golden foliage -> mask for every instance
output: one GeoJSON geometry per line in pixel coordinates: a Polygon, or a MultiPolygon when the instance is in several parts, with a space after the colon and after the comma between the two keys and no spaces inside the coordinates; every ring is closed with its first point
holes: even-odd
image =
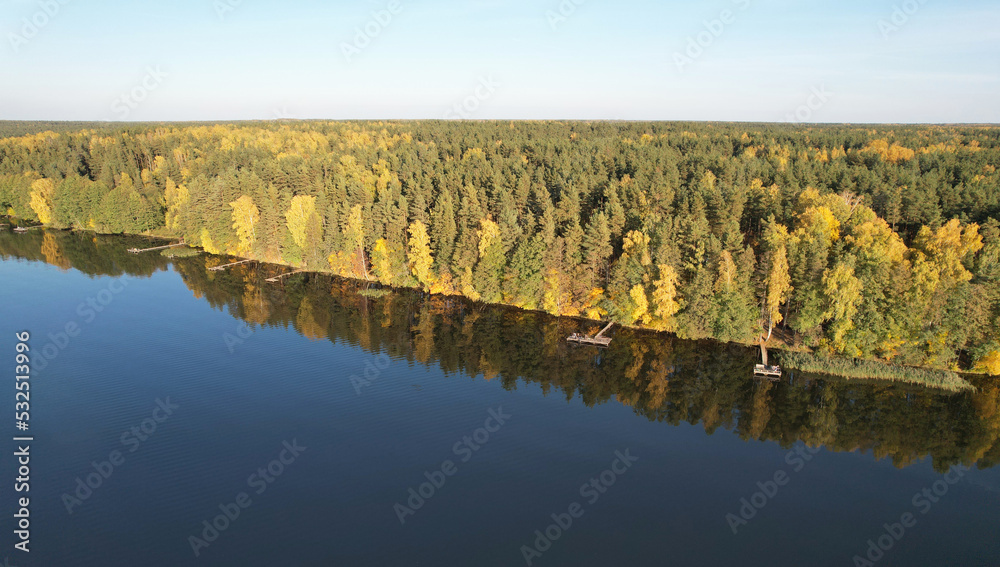
{"type": "Polygon", "coordinates": [[[377,240],[372,253],[372,267],[375,277],[382,283],[388,285],[392,285],[394,280],[392,270],[390,255],[387,242],[383,237],[377,240]]]}
{"type": "Polygon", "coordinates": [[[623,246],[623,257],[631,258],[636,260],[643,266],[649,266],[652,262],[649,248],[650,238],[641,231],[631,231],[624,237],[623,246]]]}
{"type": "Polygon", "coordinates": [[[833,321],[832,327],[833,333],[832,345],[835,351],[852,355],[859,354],[854,352],[846,352],[846,345],[844,339],[847,333],[854,328],[853,319],[857,311],[857,307],[861,300],[862,284],[855,274],[854,269],[839,261],[834,267],[825,271],[823,277],[824,292],[828,302],[828,308],[824,317],[833,321]]]}
{"type": "Polygon", "coordinates": [[[445,272],[435,279],[430,286],[429,292],[433,294],[454,295],[457,293],[451,274],[449,272],[445,272]]]}
{"type": "Polygon", "coordinates": [[[179,216],[183,208],[189,202],[189,192],[186,186],[182,185],[176,185],[174,181],[168,177],[166,183],[165,197],[167,208],[165,219],[165,224],[168,229],[175,230],[179,229],[179,216]]]}
{"type": "Polygon", "coordinates": [[[604,288],[592,288],[589,292],[587,297],[580,309],[588,319],[601,320],[607,315],[607,310],[600,305],[604,300],[604,288]]]}
{"type": "Polygon", "coordinates": [[[229,203],[233,210],[232,216],[233,220],[233,227],[236,231],[239,238],[238,253],[245,256],[250,254],[256,242],[256,226],[260,220],[260,213],[252,198],[246,195],[243,195],[235,201],[229,203]]]}
{"type": "Polygon", "coordinates": [[[352,207],[348,216],[347,225],[342,229],[345,241],[344,250],[332,252],[328,259],[332,268],[342,276],[368,279],[367,268],[367,261],[364,251],[364,237],[363,206],[359,204],[352,207]]]}
{"type": "Polygon", "coordinates": [[[570,309],[570,299],[564,283],[564,274],[553,268],[546,273],[543,283],[543,309],[547,312],[553,315],[567,315],[575,310],[570,309]]]}
{"type": "Polygon", "coordinates": [[[674,331],[677,327],[673,317],[680,310],[681,306],[678,297],[677,287],[679,283],[679,275],[671,265],[662,264],[658,266],[660,277],[653,284],[654,288],[652,293],[653,305],[653,316],[652,327],[659,330],[674,331]]]}
{"type": "Polygon", "coordinates": [[[501,237],[500,227],[496,223],[489,219],[481,219],[480,224],[481,228],[476,232],[479,240],[478,245],[479,257],[484,258],[489,250],[501,237]]]}
{"type": "Polygon", "coordinates": [[[462,157],[463,160],[478,159],[485,160],[485,156],[484,152],[481,148],[475,147],[477,148],[470,148],[466,150],[462,157]]]}
{"type": "Polygon", "coordinates": [[[340,251],[335,251],[329,255],[327,259],[333,272],[342,277],[353,278],[358,276],[355,274],[356,254],[351,254],[340,251]]]}
{"type": "Polygon", "coordinates": [[[789,272],[786,247],[782,244],[772,255],[770,268],[768,272],[766,283],[765,308],[768,318],[769,328],[779,324],[783,319],[780,307],[788,298],[793,289],[789,272]]]}
{"type": "Polygon", "coordinates": [[[33,181],[31,185],[29,205],[35,213],[41,223],[47,225],[52,223],[52,214],[53,198],[55,191],[55,184],[51,179],[43,178],[33,181]]]}
{"type": "Polygon", "coordinates": [[[410,271],[425,290],[429,290],[433,283],[433,279],[431,271],[433,260],[427,228],[423,222],[416,220],[407,228],[410,235],[408,243],[408,256],[410,271]]]}
{"type": "Polygon", "coordinates": [[[649,306],[644,287],[640,283],[630,288],[629,295],[634,307],[629,315],[632,322],[638,321],[644,323],[649,323],[648,310],[649,306]]]}
{"type": "Polygon", "coordinates": [[[207,252],[211,254],[219,254],[220,250],[213,241],[207,228],[202,228],[200,235],[201,245],[203,249],[207,252]]]}
{"type": "Polygon", "coordinates": [[[882,160],[889,163],[897,164],[913,159],[915,155],[914,150],[902,146],[895,142],[890,145],[886,139],[878,139],[870,142],[860,151],[863,153],[875,153],[879,155],[882,160]]]}
{"type": "Polygon", "coordinates": [[[949,283],[967,281],[971,280],[972,275],[962,263],[970,254],[974,254],[984,247],[982,238],[978,231],[979,226],[975,224],[970,224],[963,227],[958,219],[953,219],[935,231],[925,226],[921,228],[915,242],[915,247],[928,257],[938,269],[942,280],[949,283]]]}
{"type": "Polygon", "coordinates": [[[803,232],[814,238],[820,238],[828,244],[832,243],[838,240],[840,236],[840,223],[830,209],[824,206],[819,207],[808,207],[804,212],[799,215],[797,220],[799,228],[797,232],[803,232]]]}
{"type": "Polygon", "coordinates": [[[315,206],[316,196],[298,195],[293,198],[289,210],[285,213],[286,225],[293,238],[294,242],[301,247],[305,247],[306,241],[306,230],[311,217],[315,214],[315,206]]]}
{"type": "Polygon", "coordinates": [[[478,301],[481,299],[481,295],[475,289],[473,283],[473,276],[471,267],[465,267],[459,276],[459,283],[461,294],[469,298],[473,301],[478,301]]]}
{"type": "Polygon", "coordinates": [[[994,376],[1000,375],[1000,351],[992,351],[977,362],[976,367],[977,370],[984,371],[994,376]]]}
{"type": "Polygon", "coordinates": [[[898,234],[892,231],[887,222],[880,218],[866,222],[854,227],[851,234],[845,237],[845,242],[853,246],[860,252],[881,262],[897,264],[903,263],[908,250],[906,245],[898,234]]]}

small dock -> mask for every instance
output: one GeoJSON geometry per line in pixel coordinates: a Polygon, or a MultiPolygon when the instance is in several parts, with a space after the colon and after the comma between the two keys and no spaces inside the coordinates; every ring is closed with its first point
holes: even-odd
{"type": "Polygon", "coordinates": [[[152,251],[167,249],[180,246],[187,246],[187,243],[180,243],[168,245],[149,248],[144,249],[132,248],[128,249],[129,253],[137,254],[145,252],[152,251]]]}
{"type": "Polygon", "coordinates": [[[12,230],[17,233],[25,233],[32,229],[37,228],[42,228],[40,227],[16,227],[12,230]]]}
{"type": "Polygon", "coordinates": [[[267,282],[275,283],[279,282],[281,278],[292,275],[306,272],[309,270],[302,269],[304,270],[299,270],[282,274],[271,278],[266,279],[267,282]]]}
{"type": "Polygon", "coordinates": [[[781,366],[767,366],[760,364],[755,364],[754,376],[773,378],[780,378],[782,374],[781,366]]]}
{"type": "Polygon", "coordinates": [[[210,271],[220,271],[230,267],[250,262],[254,261],[250,259],[245,259],[239,261],[226,264],[209,268],[210,271]]]}
{"type": "Polygon", "coordinates": [[[762,360],[762,364],[756,364],[754,370],[754,377],[763,377],[772,379],[776,379],[782,377],[782,370],[780,366],[775,365],[773,366],[768,364],[768,354],[762,337],[760,345],[762,360]]]}
{"type": "Polygon", "coordinates": [[[587,344],[606,347],[611,342],[611,338],[602,336],[614,323],[610,322],[599,332],[593,337],[591,337],[574,333],[567,337],[567,341],[582,344],[587,344]]]}

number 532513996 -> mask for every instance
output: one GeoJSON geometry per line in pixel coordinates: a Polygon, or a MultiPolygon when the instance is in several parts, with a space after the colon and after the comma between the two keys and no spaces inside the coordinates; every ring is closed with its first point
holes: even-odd
{"type": "Polygon", "coordinates": [[[15,399],[15,414],[16,426],[19,431],[27,431],[29,427],[30,415],[30,361],[28,340],[30,339],[30,333],[26,332],[16,333],[17,341],[15,359],[16,388],[15,399]]]}

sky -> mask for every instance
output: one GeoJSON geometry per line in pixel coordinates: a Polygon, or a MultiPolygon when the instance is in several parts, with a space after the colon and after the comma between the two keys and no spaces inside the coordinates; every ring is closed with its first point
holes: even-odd
{"type": "Polygon", "coordinates": [[[834,2],[779,0],[713,0],[699,3],[668,0],[333,0],[174,0],[0,0],[0,119],[169,121],[267,119],[573,119],[908,123],[1000,123],[1000,4],[993,0],[845,0],[834,2]]]}

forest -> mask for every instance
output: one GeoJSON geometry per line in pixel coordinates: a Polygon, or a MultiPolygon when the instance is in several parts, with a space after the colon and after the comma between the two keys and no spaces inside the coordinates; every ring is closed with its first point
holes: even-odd
{"type": "Polygon", "coordinates": [[[773,345],[830,355],[1000,375],[1000,128],[987,126],[877,126],[635,122],[277,122],[50,126],[0,123],[0,210],[14,218],[58,228],[182,238],[208,252],[289,265],[393,287],[416,288],[436,296],[461,295],[471,300],[668,332],[682,338],[751,343],[763,336],[773,345]]]}
{"type": "MultiPolygon", "coordinates": [[[[169,259],[165,253],[128,254],[126,249],[146,241],[135,237],[94,236],[80,232],[32,230],[20,236],[0,230],[0,258],[26,259],[97,276],[131,276],[143,278],[173,266],[195,297],[243,322],[218,340],[219,351],[238,353],[254,348],[256,331],[263,328],[292,329],[310,339],[352,345],[373,354],[384,353],[399,364],[438,367],[452,380],[484,379],[498,382],[509,391],[536,384],[547,394],[591,406],[612,403],[626,404],[643,418],[671,426],[697,423],[709,434],[728,431],[746,441],[772,441],[787,449],[800,442],[838,452],[866,451],[901,468],[929,458],[941,474],[957,463],[987,469],[1000,464],[1000,383],[988,376],[967,376],[975,388],[955,393],[880,380],[851,380],[793,371],[779,382],[750,379],[756,349],[707,341],[687,341],[644,330],[618,329],[608,350],[574,346],[564,340],[568,333],[600,325],[511,308],[486,306],[461,298],[406,290],[371,295],[370,283],[323,274],[299,274],[276,284],[265,281],[282,267],[249,263],[223,271],[209,271],[226,259],[209,255],[169,259]]],[[[299,379],[337,381],[351,395],[360,389],[380,387],[358,362],[356,366],[299,379]]],[[[393,380],[391,371],[378,380],[393,380]]]]}

